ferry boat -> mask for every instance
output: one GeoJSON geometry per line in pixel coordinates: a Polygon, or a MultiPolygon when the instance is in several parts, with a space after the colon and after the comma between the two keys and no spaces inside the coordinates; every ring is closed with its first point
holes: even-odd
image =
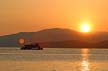
{"type": "Polygon", "coordinates": [[[21,47],[21,50],[42,50],[44,49],[40,47],[38,43],[34,43],[36,44],[26,44],[21,47]]]}
{"type": "Polygon", "coordinates": [[[26,43],[25,45],[25,39],[24,38],[20,38],[19,41],[20,46],[21,44],[21,50],[43,50],[43,47],[42,49],[38,43],[32,43],[28,44],[26,43]]]}

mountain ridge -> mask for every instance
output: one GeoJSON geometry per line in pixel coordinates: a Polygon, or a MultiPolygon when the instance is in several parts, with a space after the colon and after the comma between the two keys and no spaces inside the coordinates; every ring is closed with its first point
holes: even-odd
{"type": "MultiPolygon", "coordinates": [[[[21,32],[14,34],[6,35],[4,36],[0,36],[0,46],[3,47],[3,46],[6,47],[17,47],[21,45],[18,43],[18,41],[21,37],[22,38],[26,39],[26,42],[27,44],[32,43],[36,43],[34,42],[40,43],[44,43],[42,44],[46,43],[50,43],[48,44],[53,45],[52,47],[56,45],[59,45],[59,44],[58,43],[60,43],[61,45],[62,43],[67,45],[68,47],[68,43],[67,43],[69,40],[69,45],[72,45],[70,44],[74,45],[75,44],[71,44],[75,42],[76,46],[77,45],[82,43],[83,45],[88,44],[90,46],[89,44],[94,44],[94,43],[96,44],[101,43],[105,43],[105,45],[108,40],[108,33],[103,32],[105,33],[104,34],[99,32],[100,33],[92,33],[94,34],[88,33],[83,33],[68,29],[54,28],[52,29],[47,29],[36,32],[21,32]],[[59,42],[57,43],[56,42],[57,42],[59,42]]],[[[62,47],[65,46],[64,44],[62,47]]],[[[57,47],[59,46],[55,46],[57,47]]]]}

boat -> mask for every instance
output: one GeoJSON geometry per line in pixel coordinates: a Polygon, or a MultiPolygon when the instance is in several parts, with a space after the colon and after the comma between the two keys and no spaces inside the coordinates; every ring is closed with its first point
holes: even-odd
{"type": "Polygon", "coordinates": [[[40,47],[38,43],[34,43],[36,44],[26,44],[21,47],[21,50],[42,50],[44,49],[40,47]]]}

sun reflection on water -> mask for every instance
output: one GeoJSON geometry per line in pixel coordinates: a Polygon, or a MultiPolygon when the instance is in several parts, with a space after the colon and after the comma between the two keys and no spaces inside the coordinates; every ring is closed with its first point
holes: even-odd
{"type": "Polygon", "coordinates": [[[82,54],[82,60],[81,65],[82,69],[80,70],[85,71],[89,71],[89,66],[88,55],[89,49],[83,49],[81,50],[82,54]]]}

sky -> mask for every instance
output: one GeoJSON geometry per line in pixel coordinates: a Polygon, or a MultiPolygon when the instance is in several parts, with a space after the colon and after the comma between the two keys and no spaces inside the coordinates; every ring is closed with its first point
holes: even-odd
{"type": "Polygon", "coordinates": [[[83,22],[87,22],[92,25],[92,26],[93,31],[108,31],[108,0],[0,0],[0,35],[4,35],[9,34],[21,32],[28,32],[37,31],[45,29],[54,28],[66,28],[75,30],[79,31],[79,25],[83,23],[83,22]]]}

